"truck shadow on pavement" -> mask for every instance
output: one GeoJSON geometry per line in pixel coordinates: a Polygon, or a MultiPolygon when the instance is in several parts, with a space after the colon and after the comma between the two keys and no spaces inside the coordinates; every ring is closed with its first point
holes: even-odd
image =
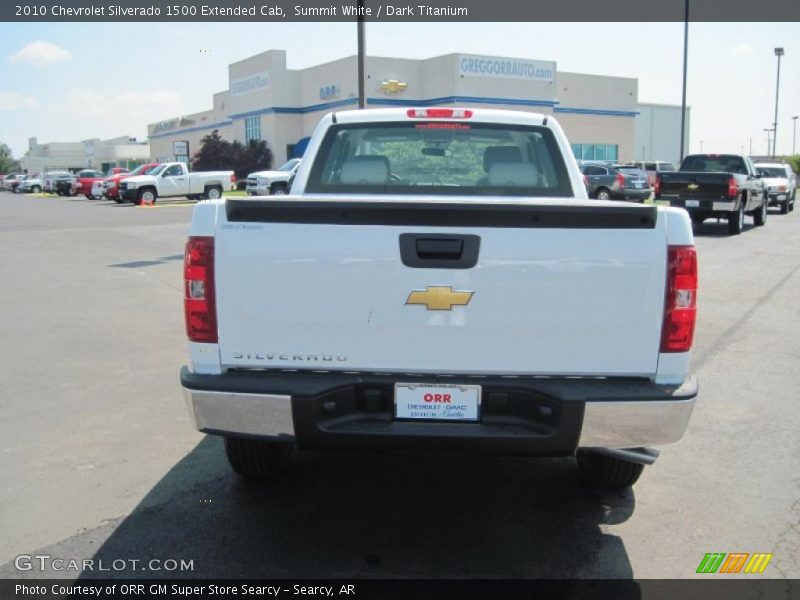
{"type": "MultiPolygon", "coordinates": [[[[729,234],[726,221],[707,220],[701,225],[693,225],[693,233],[695,237],[714,238],[734,238],[737,236],[729,234]]],[[[756,227],[751,223],[746,223],[744,226],[740,235],[746,234],[756,227]]]]}
{"type": "MultiPolygon", "coordinates": [[[[600,525],[624,522],[632,515],[635,504],[633,491],[599,494],[580,487],[573,460],[534,460],[511,458],[299,453],[295,469],[268,483],[249,483],[238,478],[228,468],[220,438],[207,437],[164,476],[129,516],[108,526],[113,530],[92,557],[108,565],[121,558],[193,560],[192,572],[114,571],[113,577],[327,578],[372,577],[470,577],[559,578],[582,577],[632,578],[632,569],[621,538],[601,532],[600,525]]],[[[109,577],[109,573],[82,572],[81,578],[109,577]]]]}

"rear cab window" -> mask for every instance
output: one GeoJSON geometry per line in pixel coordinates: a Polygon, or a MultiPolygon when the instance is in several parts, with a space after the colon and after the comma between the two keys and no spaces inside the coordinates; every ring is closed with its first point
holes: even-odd
{"type": "Polygon", "coordinates": [[[745,161],[741,156],[733,155],[690,155],[685,158],[681,166],[681,171],[705,172],[723,172],[745,174],[749,172],[745,161]]]}
{"type": "Polygon", "coordinates": [[[306,191],[311,193],[346,194],[464,195],[574,197],[566,166],[552,131],[546,127],[484,123],[469,123],[446,121],[411,121],[404,122],[337,124],[327,131],[310,172],[306,191]]]}

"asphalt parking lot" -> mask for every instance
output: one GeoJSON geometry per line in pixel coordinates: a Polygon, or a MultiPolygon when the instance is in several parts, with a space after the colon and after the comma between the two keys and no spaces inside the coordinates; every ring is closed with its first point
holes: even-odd
{"type": "MultiPolygon", "coordinates": [[[[775,555],[762,577],[800,578],[800,210],[784,217],[772,211],[764,228],[747,227],[740,237],[728,237],[725,224],[708,223],[697,233],[700,262],[700,313],[693,366],[701,381],[701,395],[686,437],[648,468],[632,492],[599,494],[580,487],[573,461],[382,455],[300,455],[296,470],[269,484],[244,484],[229,471],[220,440],[196,433],[189,422],[178,383],[178,369],[185,361],[181,281],[182,251],[192,206],[166,203],[147,208],[74,198],[20,196],[0,192],[0,449],[0,577],[78,576],[81,572],[17,571],[13,559],[20,554],[45,554],[70,560],[192,559],[194,570],[180,573],[142,571],[130,566],[110,574],[138,576],[291,577],[554,577],[691,578],[706,552],[769,552],[775,555]]],[[[86,571],[85,577],[110,575],[86,571]]]]}

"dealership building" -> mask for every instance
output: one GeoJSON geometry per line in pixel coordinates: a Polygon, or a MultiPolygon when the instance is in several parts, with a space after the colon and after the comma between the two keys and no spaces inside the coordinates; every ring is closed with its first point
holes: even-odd
{"type": "Polygon", "coordinates": [[[60,142],[40,143],[36,137],[29,138],[28,150],[20,160],[21,167],[31,173],[53,170],[76,170],[84,168],[92,168],[107,171],[113,167],[121,167],[132,168],[148,161],[151,153],[148,142],[141,142],[129,136],[122,136],[104,140],[96,138],[78,142],[60,142]]]}
{"type": "MultiPolygon", "coordinates": [[[[365,62],[367,108],[409,106],[462,106],[520,110],[554,115],[563,127],[578,158],[597,160],[679,160],[680,106],[641,104],[638,99],[638,79],[559,71],[554,61],[461,54],[449,54],[426,59],[413,59],[367,56],[365,62]]],[[[216,129],[229,141],[265,140],[273,151],[276,165],[288,158],[301,155],[319,119],[329,111],[357,108],[357,58],[353,56],[299,70],[287,69],[285,50],[269,50],[228,66],[229,89],[213,94],[212,109],[189,115],[183,115],[147,125],[152,159],[159,161],[186,160],[199,149],[201,139],[216,129]]]]}

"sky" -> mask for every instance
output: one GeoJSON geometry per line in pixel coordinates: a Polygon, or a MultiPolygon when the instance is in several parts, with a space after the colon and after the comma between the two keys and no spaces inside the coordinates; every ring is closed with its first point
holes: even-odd
{"type": "MultiPolygon", "coordinates": [[[[350,23],[156,23],[152,26],[136,23],[4,23],[0,23],[0,141],[8,144],[17,158],[27,150],[29,137],[36,136],[41,143],[127,136],[146,138],[146,124],[211,108],[211,94],[227,88],[227,64],[270,49],[286,49],[288,68],[297,69],[356,54],[356,27],[350,23]]],[[[457,52],[557,61],[557,70],[639,78],[639,102],[681,104],[683,23],[370,23],[366,24],[367,54],[408,58],[422,58],[457,52]]],[[[777,154],[792,151],[792,116],[800,114],[800,22],[788,23],[690,23],[687,102],[691,106],[690,151],[714,152],[742,152],[767,153],[767,129],[774,120],[777,59],[772,51],[777,45],[786,48],[781,67],[777,154]]]]}

